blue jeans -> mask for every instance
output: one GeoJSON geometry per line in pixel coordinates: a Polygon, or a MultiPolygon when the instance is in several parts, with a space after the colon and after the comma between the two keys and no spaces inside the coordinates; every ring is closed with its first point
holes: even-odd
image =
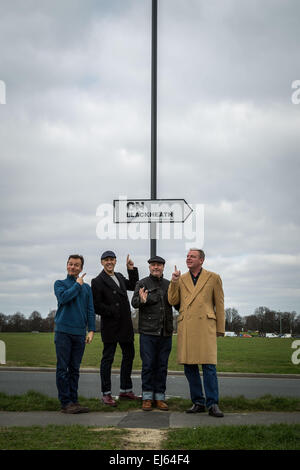
{"type": "MultiPolygon", "coordinates": [[[[120,392],[125,392],[132,391],[132,382],[131,378],[132,366],[134,358],[135,353],[134,346],[134,342],[119,342],[122,352],[122,359],[120,371],[120,392]]],[[[111,343],[104,343],[104,345],[100,367],[101,386],[103,394],[111,394],[111,370],[118,342],[113,342],[111,343]]]]}
{"type": "Polygon", "coordinates": [[[160,400],[165,400],[165,395],[168,367],[168,361],[172,346],[172,336],[165,337],[152,335],[140,334],[140,352],[142,363],[142,384],[143,400],[149,399],[160,400]]]}
{"type": "Polygon", "coordinates": [[[203,392],[202,385],[198,364],[184,364],[184,372],[189,384],[191,400],[195,404],[207,405],[205,406],[209,408],[214,404],[218,404],[219,397],[218,390],[218,383],[216,370],[216,366],[213,364],[202,364],[203,377],[203,381],[205,393],[205,398],[203,392]]]}
{"type": "Polygon", "coordinates": [[[78,400],[78,394],[79,370],[85,347],[85,336],[80,335],[76,335],[60,332],[55,332],[55,341],[57,361],[56,374],[56,383],[58,391],[58,397],[63,407],[64,407],[70,403],[76,403],[78,400]]]}

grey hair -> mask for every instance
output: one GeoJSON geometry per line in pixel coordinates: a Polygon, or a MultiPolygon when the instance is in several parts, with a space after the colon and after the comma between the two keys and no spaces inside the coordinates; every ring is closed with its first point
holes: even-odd
{"type": "Polygon", "coordinates": [[[204,260],[205,258],[205,254],[203,250],[198,248],[190,248],[189,251],[198,251],[200,258],[204,260]]]}

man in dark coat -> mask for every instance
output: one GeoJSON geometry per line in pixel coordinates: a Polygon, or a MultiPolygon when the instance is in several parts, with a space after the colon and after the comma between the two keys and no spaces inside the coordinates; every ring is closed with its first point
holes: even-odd
{"type": "Polygon", "coordinates": [[[168,293],[169,281],[163,277],[165,260],[159,256],[153,256],[148,261],[149,265],[150,275],[137,283],[132,300],[133,307],[139,308],[140,353],[142,361],[142,383],[143,399],[142,408],[145,411],[151,411],[153,402],[157,408],[163,411],[168,411],[168,406],[165,400],[165,395],[169,355],[172,347],[173,319],[173,310],[168,301],[168,293]]]}
{"type": "Polygon", "coordinates": [[[101,257],[101,263],[104,269],[96,278],[92,279],[91,284],[94,302],[95,313],[101,316],[101,334],[104,345],[100,368],[101,385],[103,395],[102,399],[103,403],[112,406],[116,406],[116,402],[111,395],[111,369],[114,358],[118,342],[122,351],[122,360],[120,374],[120,399],[139,399],[133,394],[131,375],[134,356],[134,334],[131,316],[131,310],[127,294],[127,290],[134,290],[136,283],[139,278],[138,271],[131,259],[127,256],[128,280],[120,273],[114,271],[116,263],[116,256],[114,252],[110,251],[105,251],[101,257]]]}

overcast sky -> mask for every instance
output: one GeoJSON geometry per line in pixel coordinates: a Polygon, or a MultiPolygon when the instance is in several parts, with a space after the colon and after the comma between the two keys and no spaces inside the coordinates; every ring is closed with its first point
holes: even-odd
{"type": "MultiPolygon", "coordinates": [[[[0,0],[0,79],[6,86],[6,104],[0,104],[1,212],[1,247],[0,312],[10,315],[18,311],[26,315],[37,309],[44,317],[57,305],[53,290],[54,281],[65,277],[67,256],[72,253],[84,254],[86,281],[90,282],[100,271],[99,254],[111,248],[117,253],[117,270],[125,274],[126,254],[130,254],[142,277],[148,274],[149,240],[99,239],[97,210],[120,196],[150,199],[151,80],[151,0],[0,0]]],[[[157,143],[158,177],[158,198],[183,198],[195,208],[204,206],[204,227],[196,227],[204,233],[205,268],[220,274],[223,281],[226,307],[235,307],[241,315],[251,314],[258,306],[266,306],[275,310],[300,312],[299,188],[300,104],[293,103],[293,81],[299,80],[300,4],[297,0],[158,0],[158,139],[157,143]]],[[[189,241],[183,237],[178,240],[158,240],[157,253],[166,259],[165,276],[169,279],[175,264],[184,273],[186,252],[189,241]]]]}

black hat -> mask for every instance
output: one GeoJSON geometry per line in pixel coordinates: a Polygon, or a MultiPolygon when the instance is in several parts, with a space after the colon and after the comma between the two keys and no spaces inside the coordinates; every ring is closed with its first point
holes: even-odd
{"type": "Polygon", "coordinates": [[[102,260],[109,257],[114,258],[116,258],[116,256],[114,252],[112,251],[105,251],[101,256],[101,260],[102,260]]]}
{"type": "Polygon", "coordinates": [[[157,262],[158,263],[165,264],[165,260],[162,257],[158,256],[154,256],[152,257],[148,260],[149,265],[151,263],[157,262]]]}

